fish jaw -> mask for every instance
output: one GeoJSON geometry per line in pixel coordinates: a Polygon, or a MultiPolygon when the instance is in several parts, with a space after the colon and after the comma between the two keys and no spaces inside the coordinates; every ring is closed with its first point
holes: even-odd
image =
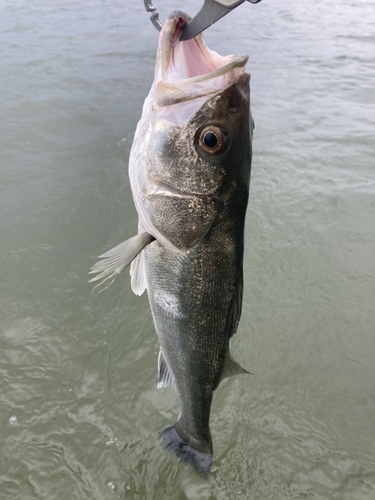
{"type": "Polygon", "coordinates": [[[155,119],[163,118],[175,124],[186,122],[209,98],[228,87],[245,71],[245,66],[248,59],[246,54],[222,56],[207,47],[201,34],[188,41],[180,42],[179,38],[183,27],[190,19],[188,15],[177,10],[168,17],[159,36],[159,44],[155,69],[153,109],[155,119]],[[174,105],[178,104],[178,108],[174,105]]]}

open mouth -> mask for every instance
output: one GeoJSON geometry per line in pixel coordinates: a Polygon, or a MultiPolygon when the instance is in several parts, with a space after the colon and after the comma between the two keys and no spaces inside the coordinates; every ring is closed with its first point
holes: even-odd
{"type": "Polygon", "coordinates": [[[168,106],[192,100],[201,97],[206,97],[206,99],[230,86],[239,76],[245,72],[245,66],[248,59],[248,55],[234,55],[222,56],[207,47],[201,34],[190,40],[184,41],[179,41],[182,30],[185,25],[190,19],[186,14],[178,11],[171,14],[165,23],[160,35],[158,58],[158,63],[156,67],[156,92],[154,104],[158,107],[168,106]]]}

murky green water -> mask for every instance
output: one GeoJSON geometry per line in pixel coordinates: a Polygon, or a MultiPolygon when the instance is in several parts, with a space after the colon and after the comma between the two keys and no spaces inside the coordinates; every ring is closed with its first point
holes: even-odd
{"type": "MultiPolygon", "coordinates": [[[[255,375],[226,380],[215,393],[211,424],[214,441],[214,467],[206,481],[159,448],[159,433],[176,418],[180,409],[174,392],[156,389],[158,345],[146,297],[133,296],[126,273],[101,295],[92,291],[87,274],[97,255],[136,233],[136,219],[127,174],[127,163],[134,130],[152,80],[157,36],[140,1],[0,1],[0,128],[0,498],[5,500],[198,499],[243,500],[338,499],[373,500],[375,496],[375,65],[375,2],[362,0],[263,2],[255,6],[246,3],[207,32],[207,45],[221,53],[249,52],[255,132],[251,193],[246,229],[245,290],[242,320],[231,349],[235,358],[255,375]]],[[[158,0],[162,18],[177,7],[196,14],[202,2],[158,0]]]]}

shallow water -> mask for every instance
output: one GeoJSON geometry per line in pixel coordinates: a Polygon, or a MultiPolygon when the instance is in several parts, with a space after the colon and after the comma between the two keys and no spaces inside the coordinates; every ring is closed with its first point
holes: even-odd
{"type": "MultiPolygon", "coordinates": [[[[232,355],[255,375],[226,380],[215,393],[211,423],[214,442],[214,466],[208,478],[202,478],[159,448],[159,433],[177,417],[180,405],[171,390],[156,390],[158,345],[146,297],[134,297],[127,273],[100,295],[87,284],[87,274],[97,255],[135,234],[137,223],[127,175],[128,155],[143,101],[152,82],[157,36],[140,1],[129,10],[130,2],[90,0],[53,2],[20,0],[0,3],[1,28],[0,49],[0,128],[0,498],[5,499],[231,499],[375,499],[375,165],[375,65],[374,2],[362,0],[262,2],[258,5],[245,4],[206,32],[207,44],[220,53],[248,52],[255,131],[251,191],[246,230],[244,306],[239,331],[231,343],[232,355]]],[[[162,18],[182,4],[159,0],[162,18]]],[[[201,2],[189,0],[182,7],[191,14],[198,12],[201,2]]]]}

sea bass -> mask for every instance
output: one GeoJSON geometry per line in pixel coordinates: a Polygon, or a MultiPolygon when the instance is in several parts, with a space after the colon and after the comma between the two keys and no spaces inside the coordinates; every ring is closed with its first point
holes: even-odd
{"type": "Polygon", "coordinates": [[[91,273],[100,273],[92,280],[113,280],[131,263],[131,280],[133,292],[140,295],[146,288],[155,326],[160,343],[158,387],[172,386],[177,392],[182,410],[175,425],[162,432],[162,447],[176,453],[182,461],[191,463],[197,471],[209,471],[211,466],[213,449],[209,423],[213,392],[225,377],[246,371],[233,360],[229,352],[229,339],[236,332],[241,312],[243,279],[244,224],[249,192],[253,124],[249,103],[249,75],[244,71],[248,56],[221,56],[207,48],[201,35],[184,42],[178,41],[182,28],[189,19],[185,13],[174,12],[167,19],[160,34],[154,81],[144,104],[142,116],[136,130],[129,163],[129,173],[133,197],[139,217],[138,235],[102,255],[102,260],[93,266],[91,273]]]}

